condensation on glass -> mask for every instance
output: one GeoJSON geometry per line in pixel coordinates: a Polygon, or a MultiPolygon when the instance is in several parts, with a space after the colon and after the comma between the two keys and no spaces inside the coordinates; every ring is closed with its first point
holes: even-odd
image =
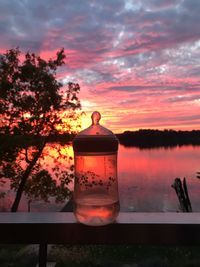
{"type": "Polygon", "coordinates": [[[74,200],[74,214],[78,221],[84,224],[96,226],[105,225],[114,222],[119,212],[119,197],[118,192],[117,169],[117,162],[118,140],[112,132],[99,124],[101,117],[99,112],[95,111],[92,115],[92,125],[86,129],[82,131],[74,138],[73,143],[75,166],[74,200]]]}

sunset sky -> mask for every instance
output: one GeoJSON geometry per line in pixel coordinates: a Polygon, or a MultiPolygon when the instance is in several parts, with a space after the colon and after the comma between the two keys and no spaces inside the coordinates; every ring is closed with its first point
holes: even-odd
{"type": "Polygon", "coordinates": [[[78,82],[81,88],[80,97],[82,105],[82,110],[86,112],[86,116],[83,126],[87,126],[88,118],[95,109],[102,113],[102,124],[115,132],[122,132],[126,130],[149,129],[172,129],[183,130],[200,129],[200,0],[194,0],[89,0],[0,0],[0,52],[4,53],[7,49],[18,47],[24,52],[29,51],[36,53],[47,59],[54,56],[57,50],[64,47],[67,57],[66,65],[59,70],[58,77],[65,84],[70,81],[78,82]]]}

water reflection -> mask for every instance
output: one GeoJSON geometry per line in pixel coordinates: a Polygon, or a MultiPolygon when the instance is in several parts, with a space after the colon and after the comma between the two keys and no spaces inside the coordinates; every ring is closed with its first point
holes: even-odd
{"type": "MultiPolygon", "coordinates": [[[[193,211],[200,211],[200,180],[196,178],[196,173],[200,168],[200,146],[185,146],[168,149],[161,148],[157,149],[145,149],[141,150],[134,147],[126,148],[120,144],[118,158],[118,176],[121,211],[175,211],[179,210],[179,205],[176,194],[171,186],[176,177],[187,177],[187,184],[193,211]]],[[[36,165],[27,185],[20,204],[19,211],[27,211],[29,207],[33,211],[60,211],[66,203],[69,195],[73,187],[73,151],[71,145],[55,143],[48,143],[36,165]]],[[[0,211],[9,211],[13,201],[18,183],[17,176],[25,167],[25,159],[26,155],[24,147],[7,154],[10,158],[8,161],[10,167],[5,168],[6,164],[6,155],[1,153],[1,163],[0,176],[7,171],[7,176],[0,180],[0,211]]],[[[30,147],[29,153],[35,148],[30,147]]]]}
{"type": "Polygon", "coordinates": [[[176,195],[173,188],[170,187],[175,177],[187,177],[188,188],[194,212],[195,211],[200,211],[200,201],[199,197],[200,187],[200,182],[196,177],[196,173],[199,168],[200,151],[200,147],[188,146],[178,147],[171,149],[166,149],[162,148],[156,149],[145,149],[141,150],[133,147],[128,149],[122,146],[121,145],[119,156],[119,182],[121,206],[124,211],[178,211],[178,203],[176,195]]]}

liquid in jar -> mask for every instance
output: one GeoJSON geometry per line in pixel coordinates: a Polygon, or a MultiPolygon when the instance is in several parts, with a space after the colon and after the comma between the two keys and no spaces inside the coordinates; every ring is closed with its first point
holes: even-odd
{"type": "Polygon", "coordinates": [[[81,153],[76,155],[75,159],[76,171],[75,177],[74,200],[74,213],[78,221],[87,225],[91,225],[96,226],[108,224],[114,222],[119,212],[118,186],[117,179],[117,173],[116,169],[117,159],[117,153],[102,153],[81,153]]]}

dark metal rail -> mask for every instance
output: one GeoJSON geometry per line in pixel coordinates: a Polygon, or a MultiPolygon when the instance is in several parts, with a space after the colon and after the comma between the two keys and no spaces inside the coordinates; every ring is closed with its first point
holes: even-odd
{"type": "Polygon", "coordinates": [[[30,244],[40,244],[40,266],[45,266],[44,262],[46,261],[46,244],[126,244],[157,245],[200,245],[200,213],[120,213],[116,223],[107,226],[95,227],[87,226],[77,223],[72,213],[63,213],[59,212],[55,213],[19,213],[0,213],[0,243],[3,244],[25,243],[30,244]]]}

